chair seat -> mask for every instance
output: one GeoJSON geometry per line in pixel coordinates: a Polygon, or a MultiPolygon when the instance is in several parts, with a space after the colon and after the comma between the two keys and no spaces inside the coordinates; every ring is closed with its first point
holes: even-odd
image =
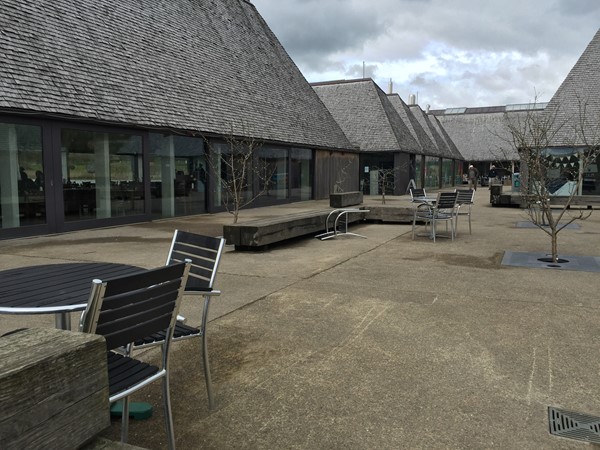
{"type": "MultiPolygon", "coordinates": [[[[202,336],[202,330],[185,324],[181,321],[177,321],[174,330],[172,340],[179,340],[189,338],[202,336]]],[[[135,341],[135,346],[139,348],[150,345],[155,345],[165,341],[165,332],[163,331],[145,337],[145,338],[135,341]]]]}
{"type": "Polygon", "coordinates": [[[156,366],[152,365],[109,351],[107,355],[109,383],[109,394],[111,397],[129,388],[159,372],[161,370],[156,366]]]}

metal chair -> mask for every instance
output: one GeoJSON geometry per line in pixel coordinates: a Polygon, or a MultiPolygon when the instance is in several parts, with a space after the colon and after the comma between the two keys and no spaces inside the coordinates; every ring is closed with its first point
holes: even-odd
{"type": "MultiPolygon", "coordinates": [[[[175,230],[166,264],[173,264],[189,259],[192,263],[184,294],[204,296],[204,305],[200,325],[196,327],[185,324],[185,318],[179,316],[174,330],[173,341],[195,338],[201,338],[201,349],[208,400],[208,406],[211,411],[214,407],[214,401],[208,353],[206,331],[208,314],[211,298],[220,295],[220,291],[213,288],[226,239],[200,235],[179,230],[175,230]]],[[[154,333],[136,341],[135,348],[140,348],[162,344],[164,340],[164,333],[154,333]]]]}
{"type": "Polygon", "coordinates": [[[178,312],[191,264],[186,262],[108,280],[93,280],[89,302],[81,317],[80,331],[102,335],[106,338],[108,366],[109,398],[110,403],[123,400],[121,439],[124,444],[127,440],[129,419],[129,396],[152,382],[162,379],[166,429],[170,450],[175,448],[169,385],[169,350],[178,312]],[[132,358],[132,343],[148,334],[164,331],[165,339],[162,348],[162,362],[160,367],[132,358]],[[125,354],[120,353],[125,347],[125,354]]]}
{"type": "MultiPolygon", "coordinates": [[[[415,210],[413,220],[412,236],[414,240],[417,220],[421,222],[425,222],[426,228],[429,223],[431,226],[431,232],[427,235],[435,241],[438,236],[436,230],[437,222],[446,222],[446,228],[448,231],[448,224],[450,224],[451,233],[450,236],[453,241],[455,236],[455,227],[456,201],[458,194],[455,192],[439,192],[435,202],[425,202],[420,204],[415,210]]],[[[448,237],[441,235],[438,237],[448,237]]]]}
{"type": "Polygon", "coordinates": [[[474,203],[474,199],[475,191],[472,189],[466,189],[461,190],[457,189],[458,190],[454,191],[458,193],[457,199],[457,203],[458,207],[456,213],[455,231],[457,230],[458,216],[461,215],[466,215],[468,218],[469,229],[469,233],[472,234],[471,219],[471,213],[472,207],[474,203]]]}
{"type": "Polygon", "coordinates": [[[410,188],[411,201],[413,202],[418,201],[419,198],[423,198],[426,197],[426,193],[424,188],[410,188]]]}

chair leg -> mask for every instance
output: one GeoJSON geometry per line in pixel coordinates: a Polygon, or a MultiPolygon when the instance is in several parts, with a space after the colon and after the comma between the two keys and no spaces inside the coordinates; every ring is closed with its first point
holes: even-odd
{"type": "Polygon", "coordinates": [[[121,437],[121,443],[126,443],[128,438],[129,413],[129,397],[125,397],[121,400],[122,404],[121,437]]]}
{"type": "Polygon", "coordinates": [[[167,435],[168,445],[169,450],[175,450],[175,442],[173,424],[171,404],[170,398],[169,377],[168,370],[162,380],[163,392],[164,406],[165,426],[167,435]]]}
{"type": "Polygon", "coordinates": [[[204,373],[207,391],[209,411],[214,409],[214,398],[213,394],[209,360],[208,352],[207,333],[207,322],[210,303],[210,297],[205,296],[204,308],[203,312],[202,323],[202,339],[201,345],[202,357],[204,369],[204,373]]]}
{"type": "Polygon", "coordinates": [[[472,234],[471,229],[471,214],[469,210],[468,217],[469,229],[469,233],[472,234]]]}

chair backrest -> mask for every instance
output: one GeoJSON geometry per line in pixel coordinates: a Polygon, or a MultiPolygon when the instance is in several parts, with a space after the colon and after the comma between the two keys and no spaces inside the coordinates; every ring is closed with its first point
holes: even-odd
{"type": "Polygon", "coordinates": [[[167,259],[167,265],[177,263],[189,259],[192,263],[186,287],[186,291],[209,291],[213,288],[217,273],[218,268],[225,243],[225,239],[206,236],[183,231],[179,230],[175,230],[169,253],[167,259]]]}
{"type": "Polygon", "coordinates": [[[426,195],[426,193],[424,188],[411,188],[410,190],[411,200],[415,201],[415,198],[421,197],[425,197],[426,195]]]}
{"type": "Polygon", "coordinates": [[[463,189],[461,190],[457,189],[456,191],[458,195],[457,198],[457,203],[460,205],[473,203],[475,191],[472,189],[463,189]]]}
{"type": "Polygon", "coordinates": [[[438,210],[443,209],[453,209],[456,205],[458,193],[456,192],[439,192],[435,205],[438,210]]]}
{"type": "Polygon", "coordinates": [[[105,337],[108,350],[120,348],[152,334],[166,330],[169,341],[174,326],[190,268],[190,263],[186,262],[162,267],[108,280],[94,280],[89,302],[81,320],[81,331],[101,335],[105,337]]]}

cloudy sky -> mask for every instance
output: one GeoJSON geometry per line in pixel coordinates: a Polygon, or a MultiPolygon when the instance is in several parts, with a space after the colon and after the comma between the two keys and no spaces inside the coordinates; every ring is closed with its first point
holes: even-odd
{"type": "Polygon", "coordinates": [[[391,78],[394,90],[407,102],[409,94],[415,94],[422,108],[428,104],[434,109],[465,106],[469,107],[501,105],[549,100],[600,27],[600,0],[278,0],[251,0],[307,79],[312,82],[370,77],[387,93],[391,78]]]}

